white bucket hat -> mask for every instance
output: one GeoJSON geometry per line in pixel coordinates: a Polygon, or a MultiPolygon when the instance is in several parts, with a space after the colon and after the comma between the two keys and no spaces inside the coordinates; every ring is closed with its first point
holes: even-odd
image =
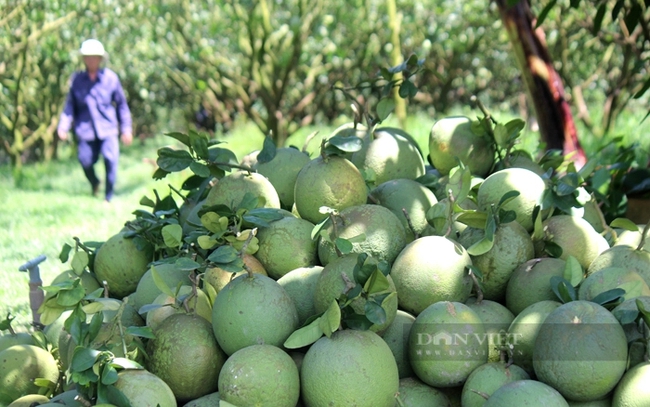
{"type": "Polygon", "coordinates": [[[106,52],[101,42],[95,39],[88,39],[83,42],[79,51],[81,55],[88,56],[100,56],[105,57],[106,52]]]}

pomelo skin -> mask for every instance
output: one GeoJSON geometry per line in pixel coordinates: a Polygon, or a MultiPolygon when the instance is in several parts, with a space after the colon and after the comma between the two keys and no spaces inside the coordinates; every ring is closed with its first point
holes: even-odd
{"type": "Polygon", "coordinates": [[[569,407],[568,403],[559,392],[552,387],[538,381],[532,380],[517,380],[501,387],[494,392],[482,407],[569,407]]]}
{"type": "Polygon", "coordinates": [[[284,288],[287,293],[293,300],[297,310],[299,319],[299,326],[303,325],[309,317],[317,314],[313,300],[315,288],[319,276],[323,269],[323,266],[313,266],[309,267],[301,267],[290,271],[276,281],[284,288]]]}
{"type": "Polygon", "coordinates": [[[220,179],[209,191],[205,201],[204,205],[210,206],[222,204],[232,208],[239,206],[246,193],[249,192],[259,198],[257,207],[270,208],[281,208],[280,199],[277,192],[269,180],[261,174],[257,173],[251,173],[244,171],[237,171],[229,174],[220,179]]]}
{"type": "Polygon", "coordinates": [[[514,211],[516,214],[516,220],[530,233],[533,229],[533,221],[532,214],[536,205],[541,205],[546,187],[544,180],[538,175],[529,170],[521,168],[508,168],[490,174],[480,185],[477,194],[477,202],[480,210],[485,210],[492,204],[497,205],[505,194],[511,191],[519,191],[520,195],[501,206],[501,209],[514,211]]]}
{"type": "Polygon", "coordinates": [[[469,376],[463,387],[462,396],[462,403],[463,407],[480,407],[484,405],[485,401],[484,395],[491,396],[499,387],[517,380],[527,380],[531,377],[521,368],[516,365],[508,365],[503,362],[490,362],[476,368],[469,376]]]}
{"type": "Polygon", "coordinates": [[[138,249],[133,239],[125,237],[125,232],[121,232],[114,235],[101,245],[95,256],[93,267],[95,275],[99,283],[106,281],[108,285],[108,289],[111,296],[120,299],[136,291],[139,281],[148,269],[148,265],[152,258],[152,254],[147,250],[142,251],[138,249]]]}
{"type": "Polygon", "coordinates": [[[34,345],[24,344],[19,344],[11,346],[0,352],[0,405],[9,403],[25,395],[38,393],[40,388],[33,383],[34,379],[39,378],[44,378],[56,384],[59,378],[59,371],[56,360],[48,351],[34,345]]]}
{"type": "Polygon", "coordinates": [[[535,342],[533,354],[533,365],[537,379],[555,388],[567,399],[578,401],[588,401],[601,399],[614,389],[626,370],[628,345],[624,331],[617,319],[605,308],[593,302],[577,300],[567,303],[552,311],[541,326],[535,342]]]}
{"type": "Polygon", "coordinates": [[[323,230],[330,239],[325,239],[322,235],[318,243],[318,256],[321,265],[325,266],[334,259],[338,257],[334,243],[337,238],[351,239],[364,233],[365,237],[362,241],[353,241],[352,253],[360,253],[364,252],[380,260],[384,260],[391,264],[406,244],[406,231],[401,221],[391,210],[380,205],[368,204],[362,204],[349,207],[341,211],[339,215],[334,218],[335,228],[331,220],[326,223],[323,230]]]}
{"type": "Polygon", "coordinates": [[[408,353],[412,368],[418,378],[428,385],[435,387],[453,387],[462,385],[473,370],[487,362],[488,358],[488,342],[483,323],[477,314],[465,304],[455,302],[441,301],[429,306],[418,315],[411,328],[408,345],[408,353]]]}
{"type": "Polygon", "coordinates": [[[280,347],[292,332],[298,328],[298,314],[293,301],[281,285],[269,277],[259,274],[253,274],[250,278],[247,274],[236,278],[227,284],[219,293],[214,301],[212,312],[212,323],[215,336],[221,348],[229,355],[246,346],[263,343],[280,347]]]}
{"type": "Polygon", "coordinates": [[[556,300],[557,298],[550,285],[550,279],[554,276],[563,277],[566,264],[565,260],[549,257],[532,259],[518,266],[514,271],[509,279],[506,291],[505,304],[513,314],[518,315],[522,310],[536,302],[547,300],[556,300]]]}
{"type": "Polygon", "coordinates": [[[305,165],[298,174],[294,188],[295,207],[301,218],[317,224],[328,216],[324,213],[320,213],[320,207],[326,206],[340,211],[351,206],[364,204],[367,199],[368,188],[362,175],[354,164],[345,158],[336,156],[330,156],[325,158],[318,156],[305,165]]]}
{"type": "Polygon", "coordinates": [[[611,407],[648,407],[650,398],[650,386],[647,384],[650,383],[650,363],[646,362],[633,367],[626,372],[618,384],[613,394],[611,407]]]}
{"type": "Polygon", "coordinates": [[[412,406],[439,407],[450,407],[450,400],[442,391],[434,388],[422,382],[418,379],[413,377],[400,379],[399,392],[398,398],[402,403],[397,405],[412,406]]]}
{"type": "Polygon", "coordinates": [[[587,275],[591,274],[608,267],[623,267],[638,272],[650,287],[650,252],[645,250],[637,250],[628,246],[620,246],[614,246],[603,251],[596,257],[588,267],[587,271],[587,275]]]}
{"type": "Polygon", "coordinates": [[[302,152],[296,148],[288,147],[283,147],[277,149],[273,159],[267,162],[256,162],[256,168],[259,173],[266,177],[276,190],[278,194],[282,208],[290,210],[294,203],[294,194],[295,182],[298,174],[304,165],[310,161],[309,155],[302,152]]]}
{"type": "Polygon", "coordinates": [[[308,406],[354,406],[395,407],[395,395],[399,388],[399,378],[397,365],[389,347],[378,335],[372,332],[346,329],[337,331],[329,338],[324,336],[311,345],[304,357],[301,367],[301,391],[304,404],[308,406]]]}
{"type": "Polygon", "coordinates": [[[394,356],[398,366],[399,376],[402,379],[415,376],[408,357],[408,340],[411,328],[416,318],[405,311],[397,310],[394,320],[382,334],[382,338],[389,346],[394,356]]]}
{"type": "Polygon", "coordinates": [[[162,379],[148,371],[143,369],[128,369],[118,372],[118,380],[114,386],[123,393],[130,402],[132,406],[147,407],[177,407],[177,402],[172,391],[169,387],[162,379]]]}
{"type": "Polygon", "coordinates": [[[470,256],[460,244],[441,236],[426,236],[417,239],[405,246],[393,263],[390,274],[396,286],[400,308],[416,316],[431,304],[440,301],[451,301],[464,302],[469,298],[472,288],[472,281],[466,268],[472,264],[470,256]]]}
{"type": "Polygon", "coordinates": [[[447,175],[453,167],[458,166],[458,158],[468,167],[473,175],[483,177],[487,175],[494,162],[494,148],[488,137],[476,134],[472,130],[472,122],[470,118],[462,116],[449,116],[441,119],[434,123],[431,130],[429,140],[429,158],[434,167],[443,175],[447,175]]]}

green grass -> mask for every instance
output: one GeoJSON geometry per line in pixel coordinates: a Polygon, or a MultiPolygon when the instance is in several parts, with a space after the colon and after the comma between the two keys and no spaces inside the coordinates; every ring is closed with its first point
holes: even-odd
{"type": "MultiPolygon", "coordinates": [[[[138,203],[143,196],[153,197],[154,188],[163,197],[170,192],[169,184],[178,189],[189,173],[176,173],[160,181],[152,180],[158,148],[166,145],[179,146],[176,141],[168,137],[158,136],[122,149],[116,192],[113,202],[108,206],[99,198],[92,198],[88,184],[70,146],[64,145],[61,151],[61,161],[25,166],[21,178],[16,182],[7,166],[0,166],[0,270],[0,318],[10,312],[16,316],[16,328],[28,328],[32,318],[29,303],[28,274],[17,271],[22,264],[40,255],[46,255],[47,259],[40,267],[42,281],[47,286],[57,274],[69,269],[69,264],[60,263],[58,256],[64,243],[74,245],[74,236],[83,241],[104,241],[120,230],[126,221],[133,219],[133,210],[146,209],[138,203]]],[[[233,151],[240,160],[246,154],[262,147],[264,136],[256,127],[247,123],[229,135],[218,138],[224,142],[223,146],[233,151]]],[[[334,129],[349,119],[344,118],[330,127],[309,126],[292,135],[286,143],[302,148],[309,134],[318,132],[306,148],[313,156],[319,148],[321,138],[329,136],[334,129]]],[[[409,117],[404,128],[415,138],[424,154],[428,154],[428,133],[435,120],[442,117],[431,117],[421,114],[409,117]]],[[[617,129],[617,134],[624,134],[627,142],[641,141],[647,152],[649,140],[643,137],[638,116],[628,116],[617,129]]],[[[521,138],[521,147],[532,152],[537,151],[539,134],[526,128],[521,138]]],[[[588,153],[592,154],[609,141],[584,137],[583,144],[588,153]]],[[[447,115],[460,114],[476,117],[478,113],[467,108],[457,108],[447,115]]],[[[516,117],[511,114],[494,114],[497,121],[504,122],[516,117]]],[[[101,162],[95,166],[99,176],[103,178],[103,166],[101,162]]],[[[384,125],[401,127],[394,119],[390,119],[384,125]]]]}

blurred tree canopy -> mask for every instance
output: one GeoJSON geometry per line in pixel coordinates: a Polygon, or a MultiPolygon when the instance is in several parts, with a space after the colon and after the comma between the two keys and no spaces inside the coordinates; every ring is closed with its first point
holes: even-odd
{"type": "MultiPolygon", "coordinates": [[[[487,0],[392,1],[397,10],[390,10],[390,0],[288,0],[281,2],[266,0],[101,0],[0,0],[0,163],[9,162],[18,169],[23,162],[56,158],[55,128],[66,96],[70,75],[83,66],[77,51],[84,38],[98,38],[109,52],[108,66],[119,73],[134,115],[135,134],[143,137],[172,129],[167,126],[203,126],[213,131],[228,132],[238,117],[253,121],[264,134],[271,133],[279,145],[303,124],[327,123],[349,112],[349,101],[332,86],[348,87],[360,84],[396,60],[392,51],[397,47],[405,60],[411,53],[425,59],[424,71],[415,79],[420,92],[408,102],[410,111],[422,110],[433,116],[442,115],[457,104],[467,104],[474,94],[494,110],[521,109],[522,83],[495,5],[487,0]],[[170,112],[181,109],[185,122],[171,124],[170,112]]],[[[608,0],[610,15],[596,24],[593,9],[566,1],[533,4],[536,13],[546,12],[544,23],[549,48],[576,103],[575,111],[582,120],[589,122],[588,103],[611,98],[608,123],[592,125],[594,133],[606,133],[617,111],[642,90],[648,67],[646,42],[635,42],[620,29],[620,18],[614,18],[612,8],[622,1],[608,0]]],[[[648,10],[644,7],[633,33],[648,27],[648,10]]],[[[625,0],[621,17],[637,3],[625,0]]]]}

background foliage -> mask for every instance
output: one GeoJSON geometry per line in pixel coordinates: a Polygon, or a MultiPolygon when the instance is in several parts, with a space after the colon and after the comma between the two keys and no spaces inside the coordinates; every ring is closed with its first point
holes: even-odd
{"type": "MultiPolygon", "coordinates": [[[[373,77],[379,69],[390,65],[392,27],[399,27],[400,49],[404,58],[414,53],[425,60],[425,69],[416,79],[419,92],[408,108],[438,118],[458,105],[467,105],[474,94],[493,110],[515,111],[526,119],[528,110],[516,67],[494,3],[484,0],[396,1],[397,14],[388,13],[389,2],[378,0],[288,0],[280,3],[267,0],[205,0],[201,1],[143,0],[136,2],[125,0],[3,0],[0,13],[0,107],[0,163],[9,163],[17,169],[24,162],[48,160],[57,155],[57,142],[53,134],[73,70],[82,68],[77,50],[82,40],[93,36],[101,40],[110,54],[108,65],[120,75],[134,113],[136,134],[144,137],[172,129],[184,129],[198,124],[218,133],[228,132],[239,122],[252,120],[263,134],[272,133],[278,144],[306,124],[329,123],[349,113],[349,103],[341,92],[332,91],[332,86],[351,87],[373,77]]],[[[567,87],[576,116],[583,121],[585,131],[579,136],[601,138],[616,130],[617,117],[623,109],[646,113],[644,91],[648,70],[647,36],[650,13],[643,2],[632,0],[599,0],[596,8],[584,1],[532,1],[534,11],[545,16],[543,25],[550,50],[567,87]]],[[[369,96],[359,91],[360,98],[369,96]]]]}

